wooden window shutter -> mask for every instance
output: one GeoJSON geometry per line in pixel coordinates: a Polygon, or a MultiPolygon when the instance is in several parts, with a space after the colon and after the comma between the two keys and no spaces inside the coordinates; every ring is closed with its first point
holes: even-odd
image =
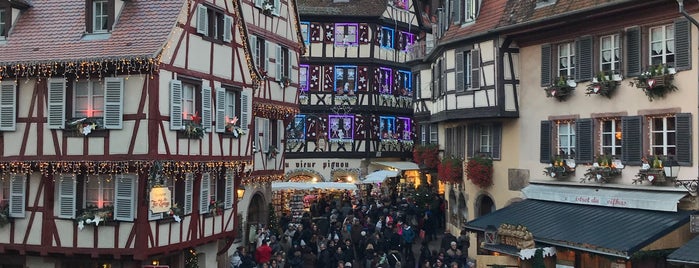
{"type": "Polygon", "coordinates": [[[460,7],[460,4],[462,0],[452,0],[451,2],[453,5],[452,9],[453,23],[455,24],[459,24],[461,21],[461,17],[463,10],[464,9],[460,7]]]}
{"type": "Polygon", "coordinates": [[[576,81],[586,81],[590,80],[594,77],[593,64],[594,53],[593,52],[593,40],[591,36],[580,37],[576,42],[576,58],[577,62],[576,67],[577,68],[576,75],[576,81]]]}
{"type": "MultiPolygon", "coordinates": [[[[256,61],[258,56],[259,56],[257,52],[257,37],[253,35],[250,35],[248,40],[250,45],[250,54],[252,58],[253,64],[255,65],[259,64],[256,61]]],[[[259,68],[261,66],[256,66],[256,68],[259,68]]]]}
{"type": "Polygon", "coordinates": [[[540,81],[542,87],[546,87],[551,84],[552,64],[551,60],[552,54],[552,49],[550,44],[545,44],[547,45],[542,45],[541,50],[541,77],[540,81]]]}
{"type": "Polygon", "coordinates": [[[178,80],[171,80],[170,83],[170,130],[182,130],[184,126],[183,121],[182,95],[183,93],[182,82],[178,80]]]}
{"type": "Polygon", "coordinates": [[[438,74],[439,76],[438,67],[438,62],[432,66],[432,83],[431,98],[435,100],[438,94],[439,86],[438,82],[439,84],[438,74]]]}
{"type": "Polygon", "coordinates": [[[231,42],[232,40],[232,28],[233,20],[231,16],[225,15],[224,18],[223,41],[226,42],[231,42]]]}
{"type": "Polygon", "coordinates": [[[282,120],[276,120],[276,130],[277,134],[276,137],[274,137],[276,140],[276,145],[277,149],[281,152],[283,151],[282,149],[284,148],[282,143],[284,136],[285,132],[284,121],[282,120]]]}
{"type": "Polygon", "coordinates": [[[624,60],[626,60],[626,76],[635,76],[639,75],[642,71],[641,62],[641,33],[639,27],[635,27],[627,29],[626,34],[626,56],[624,60]]]}
{"type": "Polygon", "coordinates": [[[275,60],[276,72],[276,76],[278,81],[282,81],[281,80],[284,75],[283,73],[282,58],[282,46],[278,44],[274,47],[276,47],[276,52],[275,50],[276,56],[275,60]]]}
{"type": "Polygon", "coordinates": [[[270,122],[268,118],[260,118],[260,123],[261,123],[260,127],[261,139],[262,149],[264,153],[268,153],[270,148],[270,141],[271,137],[270,130],[270,122]]]}
{"type": "Polygon", "coordinates": [[[272,14],[277,16],[280,15],[281,7],[281,1],[279,0],[274,0],[274,7],[272,11],[272,14]]]}
{"type": "Polygon", "coordinates": [[[476,145],[477,145],[476,137],[478,128],[478,124],[469,124],[467,127],[467,158],[470,158],[474,156],[476,151],[477,151],[476,145]]]}
{"type": "Polygon", "coordinates": [[[201,4],[200,3],[197,7],[197,23],[196,30],[197,28],[197,33],[205,35],[209,34],[208,33],[208,14],[207,7],[201,4]]]}
{"type": "Polygon", "coordinates": [[[215,119],[216,123],[215,124],[215,131],[220,133],[225,131],[225,125],[228,123],[225,121],[226,115],[226,90],[220,87],[216,87],[216,110],[215,119]]]}
{"type": "Polygon", "coordinates": [[[49,129],[63,129],[65,124],[65,94],[66,82],[64,78],[56,78],[54,79],[49,79],[48,84],[48,110],[47,121],[49,129]]]}
{"type": "Polygon", "coordinates": [[[26,179],[26,175],[17,175],[11,177],[9,181],[10,185],[9,208],[9,216],[15,218],[25,218],[25,211],[26,179]]]}
{"type": "Polygon", "coordinates": [[[76,208],[76,197],[77,193],[76,189],[77,179],[73,176],[60,176],[56,183],[58,190],[58,217],[63,218],[75,218],[76,208]]]}
{"type": "Polygon", "coordinates": [[[0,131],[16,131],[16,102],[17,104],[16,87],[14,81],[2,81],[0,84],[0,131]]]}
{"type": "Polygon", "coordinates": [[[552,159],[551,160],[552,142],[552,121],[541,121],[540,130],[540,163],[551,163],[552,159]]]}
{"type": "Polygon", "coordinates": [[[592,163],[594,160],[594,140],[593,121],[590,117],[585,119],[579,119],[575,121],[576,129],[576,146],[577,152],[575,156],[577,163],[592,163]]]}
{"type": "Polygon", "coordinates": [[[690,22],[686,19],[679,19],[674,22],[674,27],[675,63],[674,67],[678,70],[686,70],[691,69],[691,59],[692,59],[690,46],[691,44],[691,31],[690,22]]]}
{"type": "Polygon", "coordinates": [[[676,158],[677,162],[681,165],[692,166],[692,149],[693,151],[692,142],[692,113],[680,113],[676,115],[676,158]]]}
{"type": "Polygon", "coordinates": [[[133,221],[135,217],[135,211],[136,187],[137,177],[130,175],[118,175],[115,179],[115,191],[114,214],[114,219],[121,221],[133,221]]]}
{"type": "Polygon", "coordinates": [[[202,93],[201,104],[202,112],[201,125],[205,132],[211,132],[212,128],[212,91],[211,87],[204,82],[205,84],[202,85],[202,93]]]}
{"type": "Polygon", "coordinates": [[[123,129],[123,104],[124,78],[119,78],[109,77],[105,79],[104,114],[103,120],[105,129],[123,129]]]}
{"type": "Polygon", "coordinates": [[[470,84],[471,89],[479,89],[480,87],[480,54],[479,50],[475,49],[471,51],[471,61],[472,59],[471,66],[471,86],[470,84]]]}
{"type": "Polygon", "coordinates": [[[261,51],[265,51],[262,54],[262,59],[261,59],[263,67],[263,68],[265,71],[269,71],[269,56],[267,55],[270,55],[268,50],[270,46],[268,41],[264,41],[266,42],[263,42],[263,46],[261,50],[261,51]]]}
{"type": "Polygon", "coordinates": [[[502,123],[497,122],[499,123],[494,123],[492,126],[492,145],[491,158],[494,159],[499,159],[501,158],[501,154],[502,132],[502,123]]]}
{"type": "Polygon", "coordinates": [[[456,73],[456,91],[459,92],[463,91],[465,87],[464,66],[464,52],[459,52],[457,53],[456,54],[456,67],[455,65],[456,73]]]}
{"type": "Polygon", "coordinates": [[[108,0],[108,18],[107,29],[110,33],[111,32],[116,20],[116,11],[115,0],[108,0]]]}
{"type": "Polygon", "coordinates": [[[242,129],[246,131],[249,129],[249,125],[251,120],[251,102],[252,100],[250,91],[242,91],[241,94],[241,112],[240,125],[242,129]]]}
{"type": "Polygon", "coordinates": [[[224,203],[224,207],[225,209],[229,209],[233,207],[234,193],[234,176],[232,172],[227,172],[225,176],[225,184],[224,203]]]}
{"type": "Polygon", "coordinates": [[[192,173],[187,173],[185,177],[184,188],[184,214],[191,214],[193,210],[192,211],[193,203],[193,181],[194,181],[192,173]]]}
{"type": "Polygon", "coordinates": [[[621,160],[628,165],[641,165],[641,161],[643,149],[643,136],[642,134],[643,116],[629,116],[627,117],[622,117],[622,153],[621,160]]]}
{"type": "Polygon", "coordinates": [[[201,177],[200,190],[200,199],[199,210],[200,214],[204,214],[209,212],[209,202],[211,199],[210,187],[211,183],[211,178],[210,173],[203,173],[201,177]]]}

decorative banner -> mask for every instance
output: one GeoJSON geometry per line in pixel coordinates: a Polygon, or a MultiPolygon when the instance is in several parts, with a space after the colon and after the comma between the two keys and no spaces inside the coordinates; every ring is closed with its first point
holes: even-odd
{"type": "Polygon", "coordinates": [[[149,197],[150,203],[150,210],[154,213],[159,213],[168,212],[171,207],[172,202],[171,191],[166,187],[153,187],[150,191],[149,197]]]}

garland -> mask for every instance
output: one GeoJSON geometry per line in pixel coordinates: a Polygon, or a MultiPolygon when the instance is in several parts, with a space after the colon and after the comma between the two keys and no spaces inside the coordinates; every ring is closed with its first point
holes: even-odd
{"type": "Polygon", "coordinates": [[[57,61],[26,63],[0,63],[0,80],[7,78],[24,79],[36,78],[41,79],[49,79],[53,77],[63,77],[74,76],[78,79],[87,79],[96,76],[100,79],[108,76],[113,73],[120,74],[149,74],[152,80],[154,74],[158,74],[162,55],[158,54],[156,57],[144,56],[88,59],[67,61],[57,61]]]}
{"type": "Polygon", "coordinates": [[[555,82],[545,89],[547,97],[551,98],[551,97],[555,98],[559,101],[565,101],[572,93],[575,87],[572,83],[569,83],[566,76],[562,76],[557,78],[555,82]]]}
{"type": "Polygon", "coordinates": [[[253,115],[258,117],[262,117],[271,119],[282,120],[287,120],[294,117],[299,111],[298,107],[288,107],[282,106],[278,104],[273,104],[261,103],[257,102],[253,104],[253,115]]]}
{"type": "Polygon", "coordinates": [[[659,65],[649,66],[647,70],[630,82],[631,85],[643,90],[650,102],[657,98],[664,98],[667,93],[678,90],[678,88],[673,84],[674,74],[674,69],[669,68],[663,64],[657,64],[659,65]]]}

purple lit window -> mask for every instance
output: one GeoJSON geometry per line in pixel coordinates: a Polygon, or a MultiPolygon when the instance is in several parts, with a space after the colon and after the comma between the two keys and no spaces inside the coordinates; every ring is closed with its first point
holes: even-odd
{"type": "Polygon", "coordinates": [[[380,67],[379,77],[379,81],[380,85],[379,92],[381,94],[391,94],[392,92],[392,80],[393,82],[392,70],[388,68],[380,67]]]}
{"type": "Polygon", "coordinates": [[[349,140],[353,140],[354,128],[354,116],[350,115],[329,115],[329,134],[330,140],[341,141],[339,140],[345,141],[349,140]]]}
{"type": "Polygon", "coordinates": [[[408,0],[393,0],[393,5],[398,8],[404,9],[408,9],[409,8],[408,4],[408,0]]]}
{"type": "Polygon", "coordinates": [[[305,140],[306,129],[305,126],[306,116],[304,115],[296,115],[296,116],[293,122],[289,126],[287,130],[287,140],[305,140]]]}
{"type": "Polygon", "coordinates": [[[396,133],[396,126],[395,117],[380,116],[380,139],[388,139],[397,138],[398,136],[396,133]]]}
{"type": "Polygon", "coordinates": [[[335,26],[335,38],[334,38],[336,46],[358,46],[358,23],[336,23],[335,26]]]}
{"type": "Polygon", "coordinates": [[[414,34],[406,32],[400,32],[400,37],[399,44],[401,51],[409,51],[411,50],[413,46],[415,41],[415,37],[414,34]]]}
{"type": "Polygon", "coordinates": [[[339,93],[337,94],[348,93],[351,91],[356,92],[356,82],[357,66],[335,66],[335,91],[339,93]],[[342,90],[342,93],[338,92],[342,90]]]}
{"type": "Polygon", "coordinates": [[[410,118],[404,117],[398,117],[398,127],[397,132],[400,136],[401,141],[402,140],[412,140],[412,134],[411,136],[412,131],[411,126],[411,122],[410,118]]]}
{"type": "Polygon", "coordinates": [[[307,92],[309,88],[308,81],[309,70],[309,66],[307,65],[299,65],[299,88],[301,92],[307,92]]]}

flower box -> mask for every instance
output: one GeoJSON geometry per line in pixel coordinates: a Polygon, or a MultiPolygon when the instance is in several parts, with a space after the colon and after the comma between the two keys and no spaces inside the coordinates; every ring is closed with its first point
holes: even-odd
{"type": "Polygon", "coordinates": [[[103,123],[103,117],[84,117],[82,118],[74,118],[69,120],[65,122],[66,130],[74,132],[76,136],[87,136],[92,133],[97,131],[101,131],[105,130],[103,123]]]}
{"type": "Polygon", "coordinates": [[[565,160],[558,158],[545,168],[543,174],[557,179],[565,178],[574,173],[575,173],[575,163],[573,159],[567,159],[565,160]]]}
{"type": "Polygon", "coordinates": [[[111,222],[114,222],[114,206],[107,206],[100,208],[92,206],[84,209],[82,211],[75,219],[77,223],[79,231],[85,228],[85,224],[94,224],[97,228],[100,224],[105,225],[111,222]]]}
{"type": "Polygon", "coordinates": [[[471,158],[466,164],[466,169],[467,179],[476,185],[483,189],[488,187],[493,184],[493,166],[492,159],[490,158],[478,155],[471,158]]]}
{"type": "Polygon", "coordinates": [[[667,93],[674,91],[678,89],[673,83],[675,70],[673,68],[669,68],[663,64],[648,67],[648,70],[644,72],[632,81],[631,85],[643,90],[650,102],[657,98],[664,98],[667,93]]]}
{"type": "Polygon", "coordinates": [[[559,101],[565,101],[574,91],[577,84],[573,80],[569,80],[563,76],[557,78],[555,83],[546,88],[545,89],[547,97],[551,98],[555,98],[559,101]]]}
{"type": "Polygon", "coordinates": [[[666,177],[663,168],[650,168],[646,169],[641,169],[638,174],[636,174],[637,179],[635,179],[633,183],[638,183],[642,185],[643,181],[647,181],[651,183],[652,184],[662,184],[666,182],[666,177]]]}
{"type": "Polygon", "coordinates": [[[619,82],[614,80],[609,80],[607,75],[606,77],[603,73],[599,73],[587,87],[586,91],[586,95],[593,95],[591,94],[597,95],[604,96],[611,99],[611,96],[616,90],[618,88],[619,82]]]}
{"type": "Polygon", "coordinates": [[[424,145],[417,145],[413,150],[413,161],[420,166],[429,169],[435,169],[439,163],[439,158],[438,160],[439,152],[439,144],[426,144],[424,145]]]}

